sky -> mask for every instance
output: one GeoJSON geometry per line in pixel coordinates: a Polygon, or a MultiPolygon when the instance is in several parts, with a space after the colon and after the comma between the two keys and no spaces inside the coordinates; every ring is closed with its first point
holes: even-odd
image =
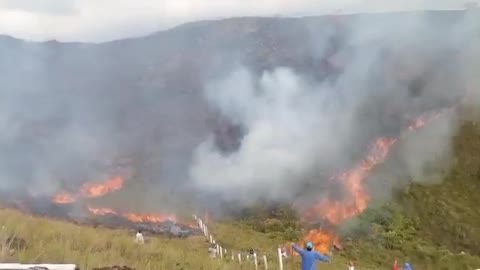
{"type": "Polygon", "coordinates": [[[0,34],[10,35],[19,38],[38,41],[49,40],[91,42],[102,42],[112,40],[145,35],[155,31],[164,30],[186,22],[207,19],[214,19],[243,16],[292,16],[315,15],[344,12],[349,13],[372,11],[372,12],[427,9],[462,9],[466,1],[454,0],[400,0],[394,1],[374,0],[217,0],[46,0],[0,0],[0,34]]]}

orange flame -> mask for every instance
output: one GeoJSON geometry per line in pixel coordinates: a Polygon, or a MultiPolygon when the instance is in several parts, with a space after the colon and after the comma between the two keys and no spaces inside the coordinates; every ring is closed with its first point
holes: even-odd
{"type": "Polygon", "coordinates": [[[75,200],[75,196],[71,194],[67,193],[60,193],[56,195],[55,195],[53,199],[53,202],[60,204],[66,204],[73,203],[75,200]]]}
{"type": "Polygon", "coordinates": [[[123,188],[124,180],[121,176],[117,176],[112,178],[101,184],[99,184],[87,183],[83,185],[80,191],[80,197],[84,197],[88,198],[99,197],[103,196],[106,194],[117,191],[123,188]]]}
{"type": "Polygon", "coordinates": [[[311,242],[314,244],[315,250],[316,250],[321,253],[325,254],[329,252],[329,248],[336,240],[337,242],[337,238],[334,234],[318,229],[312,229],[314,230],[310,230],[308,234],[304,237],[304,243],[307,242],[311,242]]]}
{"type": "Polygon", "coordinates": [[[100,197],[112,192],[118,191],[123,188],[124,181],[123,177],[118,176],[111,178],[101,184],[87,183],[82,186],[79,193],[75,194],[67,193],[63,192],[56,195],[54,197],[52,200],[55,203],[62,204],[66,204],[75,202],[79,198],[89,198],[100,197]]]}
{"type": "Polygon", "coordinates": [[[147,214],[141,215],[133,213],[127,213],[123,215],[125,217],[131,221],[136,222],[142,222],[159,223],[167,221],[171,221],[175,222],[176,221],[176,217],[172,215],[164,216],[155,215],[147,214]]]}
{"type": "Polygon", "coordinates": [[[88,209],[92,214],[104,216],[105,215],[111,215],[120,216],[125,218],[133,222],[157,223],[168,221],[176,222],[177,218],[173,215],[164,215],[166,216],[159,215],[147,214],[125,213],[120,213],[112,209],[108,208],[95,208],[91,206],[88,206],[88,209]]]}
{"type": "Polygon", "coordinates": [[[113,215],[117,215],[117,212],[109,208],[94,208],[90,206],[88,206],[88,210],[95,215],[105,215],[109,214],[113,215]]]}

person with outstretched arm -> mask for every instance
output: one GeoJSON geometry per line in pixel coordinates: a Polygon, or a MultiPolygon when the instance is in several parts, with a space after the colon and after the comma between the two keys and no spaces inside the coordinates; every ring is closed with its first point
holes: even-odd
{"type": "Polygon", "coordinates": [[[292,246],[301,256],[302,258],[302,270],[317,270],[317,260],[325,262],[330,263],[330,258],[314,250],[313,249],[313,243],[309,242],[306,245],[306,249],[303,249],[294,243],[292,246]]]}

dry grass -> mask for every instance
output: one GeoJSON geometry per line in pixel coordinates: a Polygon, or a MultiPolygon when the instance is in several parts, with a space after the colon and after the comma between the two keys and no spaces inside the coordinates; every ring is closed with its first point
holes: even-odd
{"type": "MultiPolygon", "coordinates": [[[[159,238],[147,238],[147,243],[142,246],[136,245],[134,241],[133,232],[112,230],[100,228],[83,227],[57,221],[27,216],[12,210],[0,210],[0,222],[3,227],[3,235],[14,235],[27,241],[27,247],[17,251],[13,254],[6,252],[2,253],[2,261],[29,263],[75,263],[83,269],[89,269],[93,267],[115,265],[127,265],[140,269],[221,269],[220,263],[207,259],[206,248],[207,244],[202,237],[193,237],[187,240],[159,238]]],[[[8,243],[4,243],[4,249],[9,251],[8,243]]]]}
{"type": "MultiPolygon", "coordinates": [[[[134,244],[134,232],[77,226],[73,224],[36,217],[31,217],[13,210],[1,209],[0,214],[0,226],[3,226],[1,237],[2,249],[0,260],[4,262],[37,263],[75,263],[82,269],[89,269],[96,267],[119,265],[127,265],[136,269],[181,270],[213,270],[217,269],[228,270],[239,270],[254,269],[253,264],[249,263],[238,264],[227,259],[222,260],[213,260],[208,257],[207,250],[208,244],[203,237],[193,237],[186,239],[170,239],[158,237],[146,237],[147,243],[142,246],[134,244]],[[11,241],[5,241],[8,236],[14,236],[25,240],[27,246],[11,252],[11,241]]],[[[244,249],[255,247],[263,254],[267,254],[269,259],[269,269],[274,270],[278,268],[275,250],[277,244],[285,242],[280,239],[271,239],[265,235],[237,224],[221,225],[212,226],[211,230],[216,233],[217,237],[224,240],[222,244],[229,250],[234,249],[236,254],[244,249]]],[[[340,258],[335,258],[336,262],[330,265],[322,265],[321,269],[331,270],[338,269],[345,269],[345,262],[340,258]]],[[[298,260],[286,264],[284,270],[298,269],[298,260]]],[[[263,269],[262,265],[259,269],[263,269]]]]}

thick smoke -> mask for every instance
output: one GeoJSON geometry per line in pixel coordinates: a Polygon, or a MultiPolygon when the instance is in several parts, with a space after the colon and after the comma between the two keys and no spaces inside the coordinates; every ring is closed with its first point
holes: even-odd
{"type": "MultiPolygon", "coordinates": [[[[0,164],[0,192],[36,196],[51,196],[61,191],[76,192],[84,182],[101,182],[119,174],[126,177],[126,194],[121,195],[119,201],[139,210],[148,209],[152,211],[173,205],[165,205],[165,198],[174,188],[178,196],[182,179],[186,179],[192,151],[206,133],[207,107],[193,87],[198,84],[193,76],[179,84],[173,76],[162,74],[163,70],[150,70],[152,53],[163,54],[161,45],[145,42],[142,51],[135,47],[142,41],[129,41],[91,46],[85,44],[29,43],[6,37],[0,37],[0,79],[1,83],[0,100],[0,164]],[[133,203],[125,198],[138,197],[133,203]],[[145,48],[151,48],[150,55],[145,48]]],[[[181,42],[171,39],[170,43],[176,44],[181,42]]]]}
{"type": "MultiPolygon", "coordinates": [[[[211,22],[193,23],[143,38],[96,44],[44,42],[31,43],[0,36],[0,128],[0,191],[8,193],[24,192],[31,196],[50,196],[61,190],[74,191],[84,182],[100,182],[115,174],[126,175],[128,194],[121,194],[119,201],[139,210],[162,208],[164,196],[174,197],[183,204],[186,199],[197,200],[192,194],[211,195],[209,202],[221,198],[249,203],[261,199],[280,199],[289,201],[302,197],[318,197],[332,188],[326,182],[332,173],[350,166],[363,156],[369,143],[378,136],[398,136],[408,125],[410,120],[425,112],[434,111],[457,104],[467,88],[472,88],[477,61],[472,50],[464,50],[473,36],[473,24],[457,12],[432,17],[423,13],[339,17],[340,21],[325,17],[295,19],[265,18],[243,18],[211,22]]],[[[402,148],[401,159],[408,161],[400,172],[415,175],[429,159],[447,148],[455,127],[449,117],[442,117],[439,126],[432,125],[414,146],[402,148]],[[420,151],[434,134],[437,143],[432,151],[420,151]]],[[[386,195],[393,185],[389,184],[378,191],[386,195]]]]}
{"type": "MultiPolygon", "coordinates": [[[[414,13],[383,21],[360,16],[341,30],[318,31],[312,27],[311,34],[317,58],[327,61],[332,71],[328,75],[314,79],[287,67],[280,67],[263,72],[258,76],[247,68],[241,67],[205,87],[206,100],[234,123],[241,126],[245,131],[237,150],[227,154],[220,151],[212,139],[206,140],[197,150],[191,172],[192,181],[200,188],[220,194],[225,198],[250,203],[262,198],[290,201],[300,194],[314,193],[315,198],[321,198],[325,189],[333,187],[328,182],[332,173],[341,169],[345,169],[365,153],[365,145],[381,136],[397,137],[403,134],[411,121],[420,116],[456,106],[467,91],[476,91],[471,85],[472,75],[479,66],[478,57],[467,47],[475,47],[476,26],[471,17],[465,16],[453,23],[453,18],[435,19],[424,13],[414,13]],[[343,40],[331,51],[329,46],[332,36],[340,36],[343,40]]],[[[380,184],[373,187],[372,191],[382,196],[388,195],[398,184],[390,180],[398,176],[416,181],[423,181],[426,175],[439,168],[446,171],[451,141],[458,120],[453,109],[414,135],[406,142],[396,148],[396,161],[381,176],[380,184]]]]}

